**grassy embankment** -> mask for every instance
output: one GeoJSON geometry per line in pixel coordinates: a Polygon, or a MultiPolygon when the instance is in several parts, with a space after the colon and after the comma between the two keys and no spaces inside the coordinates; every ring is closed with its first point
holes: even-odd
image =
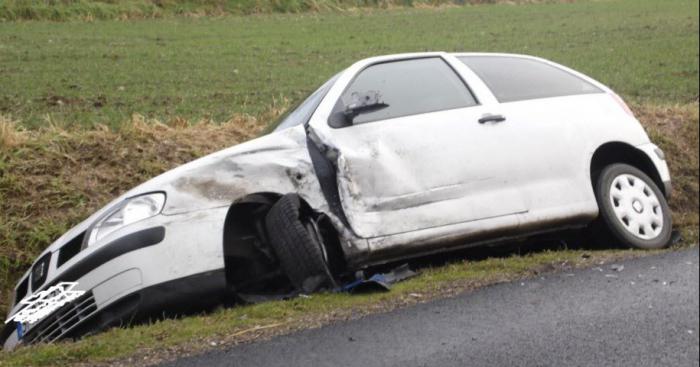
{"type": "Polygon", "coordinates": [[[4,0],[0,5],[0,21],[32,20],[73,21],[148,19],[168,18],[182,16],[189,17],[218,16],[270,13],[331,12],[342,12],[366,9],[408,8],[412,7],[421,8],[447,6],[457,6],[502,3],[515,4],[523,4],[574,1],[572,0],[4,0]]]}
{"type": "MultiPolygon", "coordinates": [[[[698,211],[698,4],[694,1],[627,1],[517,6],[501,5],[443,9],[380,11],[370,13],[204,18],[172,18],[157,20],[53,23],[41,21],[0,23],[0,263],[0,312],[8,305],[11,285],[42,248],[71,226],[121,192],[154,175],[186,161],[255,136],[273,116],[335,72],[356,59],[370,55],[421,50],[476,50],[518,52],[543,56],[579,69],[618,90],[632,105],[654,140],[666,150],[676,184],[673,205],[676,223],[690,243],[697,241],[698,211]]],[[[73,344],[35,347],[0,356],[0,364],[40,364],[106,360],[134,354],[148,355],[149,348],[198,349],[202,340],[241,340],[264,331],[257,330],[230,337],[250,326],[284,324],[265,329],[272,333],[298,328],[311,319],[314,324],[375,308],[412,302],[409,293],[430,293],[435,289],[456,289],[532,274],[532,269],[565,261],[587,264],[580,252],[561,250],[492,260],[460,262],[432,270],[387,295],[360,297],[322,295],[306,300],[265,304],[129,330],[117,330],[73,344]]],[[[593,259],[646,254],[619,250],[589,251],[593,259]]]]}

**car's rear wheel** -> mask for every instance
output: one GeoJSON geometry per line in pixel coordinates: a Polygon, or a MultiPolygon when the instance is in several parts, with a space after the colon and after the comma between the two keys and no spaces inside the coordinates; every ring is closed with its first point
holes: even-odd
{"type": "Polygon", "coordinates": [[[279,199],[271,208],[266,217],[265,222],[268,239],[279,261],[281,267],[294,287],[304,292],[312,292],[321,289],[333,287],[333,278],[328,267],[328,257],[320,231],[310,209],[305,206],[297,195],[289,194],[279,199]]]}
{"type": "Polygon", "coordinates": [[[671,213],[667,202],[663,194],[651,178],[638,169],[626,164],[613,164],[604,168],[600,173],[594,187],[600,213],[597,223],[592,227],[599,240],[610,241],[626,246],[647,249],[654,249],[666,247],[670,240],[672,230],[671,213]]]}

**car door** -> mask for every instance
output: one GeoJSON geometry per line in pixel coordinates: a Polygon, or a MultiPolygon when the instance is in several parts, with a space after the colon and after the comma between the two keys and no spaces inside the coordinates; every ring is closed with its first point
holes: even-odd
{"type": "Polygon", "coordinates": [[[517,188],[509,182],[508,172],[515,169],[506,146],[508,139],[514,138],[491,112],[492,106],[482,104],[445,58],[439,56],[382,61],[350,69],[353,75],[341,79],[342,92],[331,92],[327,98],[334,98],[332,111],[315,115],[311,122],[312,131],[324,151],[328,151],[337,171],[337,184],[343,209],[350,225],[358,236],[371,238],[522,212],[526,210],[517,188]],[[358,95],[365,95],[370,90],[379,95],[385,107],[357,115],[349,126],[334,128],[329,126],[328,118],[346,109],[358,95]]]}
{"type": "Polygon", "coordinates": [[[511,178],[519,187],[529,214],[521,218],[523,226],[526,222],[531,226],[545,227],[554,222],[566,221],[594,211],[589,174],[588,160],[592,152],[588,152],[590,129],[595,122],[610,119],[605,115],[615,115],[600,109],[607,96],[595,83],[572,71],[550,62],[535,58],[510,55],[460,55],[459,59],[481,78],[492,92],[499,103],[495,110],[505,118],[511,132],[517,139],[511,140],[508,147],[516,169],[511,172],[511,178]]]}

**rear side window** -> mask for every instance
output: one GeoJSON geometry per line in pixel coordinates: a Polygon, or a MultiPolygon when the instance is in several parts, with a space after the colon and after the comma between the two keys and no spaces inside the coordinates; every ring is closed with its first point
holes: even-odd
{"type": "Polygon", "coordinates": [[[473,106],[477,104],[475,99],[465,84],[453,70],[440,58],[435,57],[391,62],[372,65],[361,71],[344,92],[335,107],[334,111],[341,111],[352,102],[353,94],[362,94],[371,91],[379,91],[382,101],[389,106],[376,111],[361,114],[354,118],[353,123],[357,124],[429,112],[473,106]]]}
{"type": "Polygon", "coordinates": [[[476,73],[488,86],[500,102],[509,102],[533,99],[604,92],[590,83],[566,71],[537,60],[524,58],[497,56],[465,56],[458,58],[476,73]]]}

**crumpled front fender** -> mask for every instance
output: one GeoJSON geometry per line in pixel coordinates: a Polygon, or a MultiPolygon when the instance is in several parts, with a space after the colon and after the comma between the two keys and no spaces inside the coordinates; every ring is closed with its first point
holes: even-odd
{"type": "Polygon", "coordinates": [[[132,196],[155,191],[165,191],[168,197],[162,214],[171,215],[224,206],[228,206],[249,194],[264,192],[284,194],[294,192],[301,196],[315,208],[323,210],[327,207],[324,199],[310,159],[306,143],[306,136],[302,126],[267,135],[204,157],[167,172],[131,190],[127,195],[132,196]]]}

